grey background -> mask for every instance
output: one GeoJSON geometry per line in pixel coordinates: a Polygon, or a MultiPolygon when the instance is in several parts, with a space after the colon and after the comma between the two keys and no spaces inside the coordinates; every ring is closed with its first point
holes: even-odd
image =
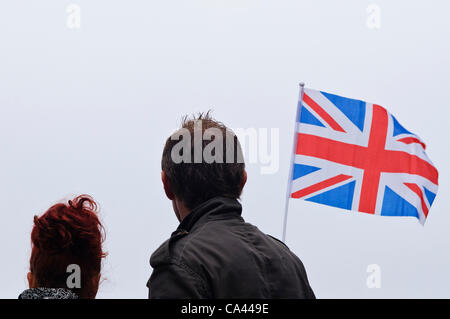
{"type": "Polygon", "coordinates": [[[15,298],[26,286],[32,217],[43,212],[53,203],[74,194],[89,193],[100,203],[102,219],[107,231],[106,249],[110,254],[104,265],[104,277],[98,298],[146,298],[145,284],[151,272],[148,257],[176,228],[177,221],[163,193],[160,180],[160,156],[164,140],[179,123],[181,115],[212,108],[216,117],[232,127],[280,128],[280,171],[273,175],[261,175],[258,164],[248,165],[248,182],[243,195],[244,217],[269,234],[280,236],[299,80],[305,81],[309,87],[381,104],[397,117],[404,126],[416,133],[428,144],[428,154],[440,171],[440,191],[424,228],[414,219],[383,218],[347,212],[298,200],[290,203],[288,243],[306,264],[311,284],[318,297],[395,298],[450,297],[450,284],[449,146],[448,139],[450,84],[449,1],[374,1],[381,9],[381,30],[370,30],[366,25],[366,8],[373,1],[293,1],[279,0],[101,1],[73,1],[81,6],[81,30],[72,30],[66,27],[68,1],[35,1],[9,0],[0,3],[0,215],[0,298],[15,298]],[[366,267],[374,263],[381,267],[381,289],[368,289],[366,267]]]}

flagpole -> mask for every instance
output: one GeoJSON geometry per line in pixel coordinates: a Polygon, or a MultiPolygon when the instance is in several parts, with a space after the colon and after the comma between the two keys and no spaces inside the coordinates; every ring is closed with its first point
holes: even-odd
{"type": "Polygon", "coordinates": [[[284,243],[286,239],[287,223],[288,216],[289,200],[291,196],[292,183],[293,173],[293,169],[296,151],[297,145],[297,140],[298,134],[297,129],[298,127],[297,122],[299,122],[300,111],[302,103],[305,83],[301,82],[299,84],[300,89],[299,96],[295,120],[294,132],[293,147],[291,154],[291,158],[288,179],[286,196],[285,207],[284,218],[283,229],[282,240],[284,243]]]}

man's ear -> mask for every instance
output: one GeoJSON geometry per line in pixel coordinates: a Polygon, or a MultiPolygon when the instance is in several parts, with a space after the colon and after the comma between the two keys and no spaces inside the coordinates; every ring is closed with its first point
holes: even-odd
{"type": "Polygon", "coordinates": [[[161,177],[165,193],[169,200],[174,200],[175,198],[174,194],[173,194],[171,186],[166,174],[165,173],[163,170],[161,173],[161,177]]]}
{"type": "Polygon", "coordinates": [[[245,170],[244,170],[243,174],[243,178],[242,182],[241,191],[241,193],[247,181],[247,174],[245,170]]]}

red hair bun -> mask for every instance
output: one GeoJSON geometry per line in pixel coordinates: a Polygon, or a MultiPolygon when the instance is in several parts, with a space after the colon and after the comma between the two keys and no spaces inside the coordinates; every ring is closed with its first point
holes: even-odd
{"type": "Polygon", "coordinates": [[[78,264],[81,269],[81,288],[77,292],[83,298],[83,287],[88,287],[90,278],[101,272],[101,261],[106,255],[101,248],[104,240],[104,234],[103,227],[98,217],[97,212],[98,207],[95,201],[89,195],[82,195],[70,200],[67,204],[61,203],[55,205],[50,208],[40,217],[34,215],[34,226],[31,234],[32,250],[30,261],[30,270],[40,287],[66,288],[66,280],[69,275],[66,271],[69,264],[78,264]]]}

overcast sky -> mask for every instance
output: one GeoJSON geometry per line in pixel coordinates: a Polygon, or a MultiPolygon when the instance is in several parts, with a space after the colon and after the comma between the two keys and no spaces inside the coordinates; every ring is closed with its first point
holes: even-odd
{"type": "Polygon", "coordinates": [[[427,144],[427,154],[440,171],[440,189],[425,226],[421,226],[416,219],[379,217],[349,212],[300,200],[291,200],[287,241],[293,251],[303,260],[316,296],[324,298],[450,297],[450,184],[448,128],[450,113],[450,25],[448,1],[384,1],[219,0],[153,1],[73,0],[80,9],[80,29],[70,15],[74,13],[69,1],[36,1],[10,0],[0,3],[0,194],[1,220],[0,243],[0,298],[15,298],[26,288],[32,219],[59,200],[81,193],[91,194],[101,205],[101,216],[107,231],[106,249],[110,253],[105,262],[98,298],[143,298],[147,296],[146,282],[151,273],[148,257],[175,229],[178,223],[164,194],[160,180],[160,156],[165,139],[179,125],[181,115],[211,109],[215,117],[232,128],[279,129],[279,169],[273,174],[261,174],[262,158],[247,166],[248,180],[242,198],[244,218],[270,234],[281,238],[283,213],[299,81],[304,81],[308,87],[380,104],[388,109],[409,130],[419,135],[427,144]],[[380,265],[381,288],[367,288],[367,267],[372,264],[380,265]],[[371,15],[380,13],[379,22],[371,15]]]}

